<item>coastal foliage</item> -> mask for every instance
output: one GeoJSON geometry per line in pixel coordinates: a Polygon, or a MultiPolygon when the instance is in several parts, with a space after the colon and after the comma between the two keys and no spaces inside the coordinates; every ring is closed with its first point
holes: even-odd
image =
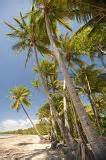
{"type": "MultiPolygon", "coordinates": [[[[19,19],[15,18],[16,26],[13,25],[6,22],[7,26],[10,28],[11,32],[7,34],[9,37],[17,39],[17,43],[12,47],[20,53],[24,52],[27,54],[25,64],[25,66],[30,58],[35,58],[35,66],[33,66],[33,70],[36,76],[32,81],[32,85],[37,90],[42,87],[47,97],[45,104],[43,104],[38,111],[37,116],[40,121],[37,128],[40,128],[37,134],[44,132],[49,135],[53,136],[58,140],[66,144],[69,150],[69,157],[74,156],[73,159],[83,160],[83,153],[79,156],[79,152],[76,148],[83,145],[85,149],[85,158],[84,160],[88,158],[91,159],[91,151],[96,160],[101,160],[105,159],[105,149],[102,142],[102,136],[106,134],[105,128],[106,116],[105,112],[106,102],[106,78],[104,58],[105,53],[106,27],[105,19],[106,13],[103,0],[101,4],[99,1],[82,1],[84,0],[76,1],[66,0],[62,1],[58,0],[49,1],[43,0],[37,0],[33,2],[32,7],[28,14],[24,14],[20,13],[19,19]],[[74,33],[70,23],[73,22],[82,23],[82,27],[74,33]],[[98,66],[98,61],[102,60],[101,67],[98,66]],[[95,59],[95,55],[99,56],[95,59]],[[70,150],[74,150],[74,154],[70,150]],[[62,27],[65,31],[63,33],[62,27]]],[[[29,94],[29,90],[23,87],[19,88],[18,87],[11,90],[14,103],[12,108],[19,109],[24,104],[29,107],[31,102],[27,99],[26,99],[29,94]]],[[[16,133],[22,132],[22,134],[27,133],[27,134],[32,133],[32,129],[22,130],[18,130],[16,133]]],[[[30,118],[30,121],[33,125],[33,127],[37,126],[32,123],[30,118]]],[[[81,150],[82,153],[84,150],[81,150]]]]}

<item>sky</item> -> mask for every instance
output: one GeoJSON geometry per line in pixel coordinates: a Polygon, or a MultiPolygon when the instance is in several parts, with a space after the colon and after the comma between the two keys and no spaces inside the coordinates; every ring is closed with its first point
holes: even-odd
{"type": "Polygon", "coordinates": [[[21,54],[23,55],[17,56],[15,55],[15,51],[12,50],[12,45],[14,44],[14,40],[6,36],[6,34],[9,31],[7,27],[4,23],[4,21],[12,22],[12,18],[18,16],[20,11],[24,12],[25,13],[30,9],[31,5],[31,0],[0,0],[0,130],[10,130],[15,128],[19,128],[19,124],[21,123],[21,128],[24,128],[24,126],[30,126],[30,125],[25,115],[21,109],[18,113],[16,111],[11,109],[10,105],[11,103],[8,97],[10,88],[12,88],[19,85],[24,85],[28,87],[32,92],[33,97],[32,95],[31,97],[32,101],[32,108],[28,110],[29,115],[31,116],[34,121],[36,119],[35,114],[40,106],[46,101],[46,99],[45,94],[41,91],[35,90],[31,85],[31,80],[33,80],[35,76],[33,72],[32,71],[32,66],[34,65],[34,61],[31,60],[29,64],[28,64],[26,69],[24,63],[25,57],[25,53],[21,54]]]}

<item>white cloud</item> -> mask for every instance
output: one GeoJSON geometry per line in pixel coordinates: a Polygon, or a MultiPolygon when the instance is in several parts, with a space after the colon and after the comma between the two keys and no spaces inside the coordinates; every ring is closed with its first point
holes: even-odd
{"type": "MultiPolygon", "coordinates": [[[[0,122],[0,131],[4,131],[13,130],[22,129],[32,127],[32,126],[29,120],[28,119],[22,120],[24,119],[17,120],[10,119],[0,122]]],[[[34,123],[37,123],[39,121],[37,120],[33,120],[34,123]]]]}

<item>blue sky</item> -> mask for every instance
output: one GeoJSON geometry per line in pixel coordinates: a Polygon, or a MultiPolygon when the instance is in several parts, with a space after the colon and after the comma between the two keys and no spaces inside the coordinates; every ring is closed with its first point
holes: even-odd
{"type": "Polygon", "coordinates": [[[28,64],[26,69],[25,70],[24,62],[25,58],[24,53],[20,56],[16,56],[14,51],[11,48],[15,41],[9,38],[5,35],[8,31],[8,29],[6,25],[4,24],[4,20],[7,21],[12,22],[12,17],[18,16],[20,11],[21,11],[24,13],[28,11],[29,8],[30,10],[31,4],[31,0],[4,0],[0,1],[0,130],[4,128],[5,130],[5,128],[3,125],[6,121],[7,123],[6,125],[12,121],[12,123],[17,124],[13,123],[20,119],[22,120],[26,120],[26,117],[22,111],[18,112],[18,113],[15,111],[10,109],[10,101],[8,98],[9,93],[9,89],[15,86],[20,85],[24,85],[28,86],[31,90],[33,94],[32,99],[32,107],[30,111],[29,109],[29,113],[34,120],[35,118],[35,113],[38,109],[38,108],[45,100],[46,99],[44,93],[40,91],[36,91],[35,89],[31,87],[31,80],[34,79],[34,75],[32,71],[32,67],[34,64],[34,62],[32,61],[28,64]]]}

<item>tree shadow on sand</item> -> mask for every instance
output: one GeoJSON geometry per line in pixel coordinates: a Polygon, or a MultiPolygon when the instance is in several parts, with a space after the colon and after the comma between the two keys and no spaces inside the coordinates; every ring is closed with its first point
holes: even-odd
{"type": "Polygon", "coordinates": [[[25,142],[17,144],[17,146],[21,146],[34,144],[35,143],[28,143],[25,142]]]}

